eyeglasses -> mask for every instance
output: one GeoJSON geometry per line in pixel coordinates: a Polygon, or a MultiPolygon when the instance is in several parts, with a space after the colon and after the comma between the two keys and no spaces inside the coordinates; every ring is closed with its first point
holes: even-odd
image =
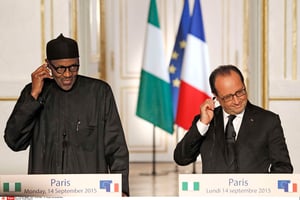
{"type": "Polygon", "coordinates": [[[229,94],[223,97],[221,97],[222,100],[226,102],[228,102],[232,100],[233,100],[234,96],[239,97],[240,97],[246,94],[247,93],[245,88],[241,89],[237,91],[233,94],[229,94]]]}
{"type": "Polygon", "coordinates": [[[58,74],[63,74],[66,70],[67,69],[71,72],[77,72],[79,68],[79,64],[73,64],[69,66],[58,66],[58,67],[54,65],[50,62],[49,63],[58,74]]]}

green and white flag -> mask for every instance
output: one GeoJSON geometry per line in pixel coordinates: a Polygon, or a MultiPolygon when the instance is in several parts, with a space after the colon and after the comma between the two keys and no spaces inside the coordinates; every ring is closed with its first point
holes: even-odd
{"type": "Polygon", "coordinates": [[[146,37],[145,44],[143,66],[142,66],[139,89],[137,108],[136,114],[147,121],[171,134],[173,133],[173,117],[171,93],[170,82],[168,71],[168,66],[166,65],[164,53],[162,33],[160,27],[157,9],[156,2],[155,0],[151,0],[150,5],[146,37]]]}
{"type": "Polygon", "coordinates": [[[196,181],[197,182],[189,182],[183,181],[182,184],[182,191],[199,191],[200,189],[200,183],[196,181]]]}
{"type": "Polygon", "coordinates": [[[19,182],[12,183],[8,182],[4,182],[3,185],[3,192],[21,192],[21,183],[19,182]]]}

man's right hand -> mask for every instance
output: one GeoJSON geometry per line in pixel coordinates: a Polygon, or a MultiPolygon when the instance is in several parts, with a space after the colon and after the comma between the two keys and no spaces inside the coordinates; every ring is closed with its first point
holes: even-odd
{"type": "Polygon", "coordinates": [[[44,83],[44,79],[47,78],[53,79],[52,75],[51,77],[51,72],[49,68],[47,66],[47,62],[39,67],[31,74],[32,86],[31,95],[32,95],[34,99],[38,99],[39,96],[42,91],[42,90],[44,83]]]}
{"type": "Polygon", "coordinates": [[[206,100],[201,104],[200,109],[200,121],[205,124],[208,125],[211,121],[214,115],[215,103],[213,99],[208,99],[206,100]]]}

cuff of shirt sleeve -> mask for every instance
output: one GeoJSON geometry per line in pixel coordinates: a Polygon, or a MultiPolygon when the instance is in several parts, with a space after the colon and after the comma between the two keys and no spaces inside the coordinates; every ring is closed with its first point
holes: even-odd
{"type": "Polygon", "coordinates": [[[196,124],[197,128],[199,132],[202,136],[205,136],[206,133],[209,127],[210,126],[203,123],[199,120],[198,121],[196,124]]]}
{"type": "Polygon", "coordinates": [[[38,97],[37,101],[29,92],[26,96],[26,98],[29,102],[34,104],[35,105],[43,106],[45,102],[44,98],[38,97]]]}

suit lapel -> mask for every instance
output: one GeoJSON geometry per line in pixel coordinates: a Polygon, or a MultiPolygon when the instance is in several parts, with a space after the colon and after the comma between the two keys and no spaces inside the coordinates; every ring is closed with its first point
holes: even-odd
{"type": "Polygon", "coordinates": [[[245,111],[241,124],[238,134],[237,142],[245,140],[249,137],[249,130],[251,130],[253,129],[253,125],[255,122],[255,112],[252,108],[252,105],[248,102],[246,107],[245,110],[245,111]]]}

